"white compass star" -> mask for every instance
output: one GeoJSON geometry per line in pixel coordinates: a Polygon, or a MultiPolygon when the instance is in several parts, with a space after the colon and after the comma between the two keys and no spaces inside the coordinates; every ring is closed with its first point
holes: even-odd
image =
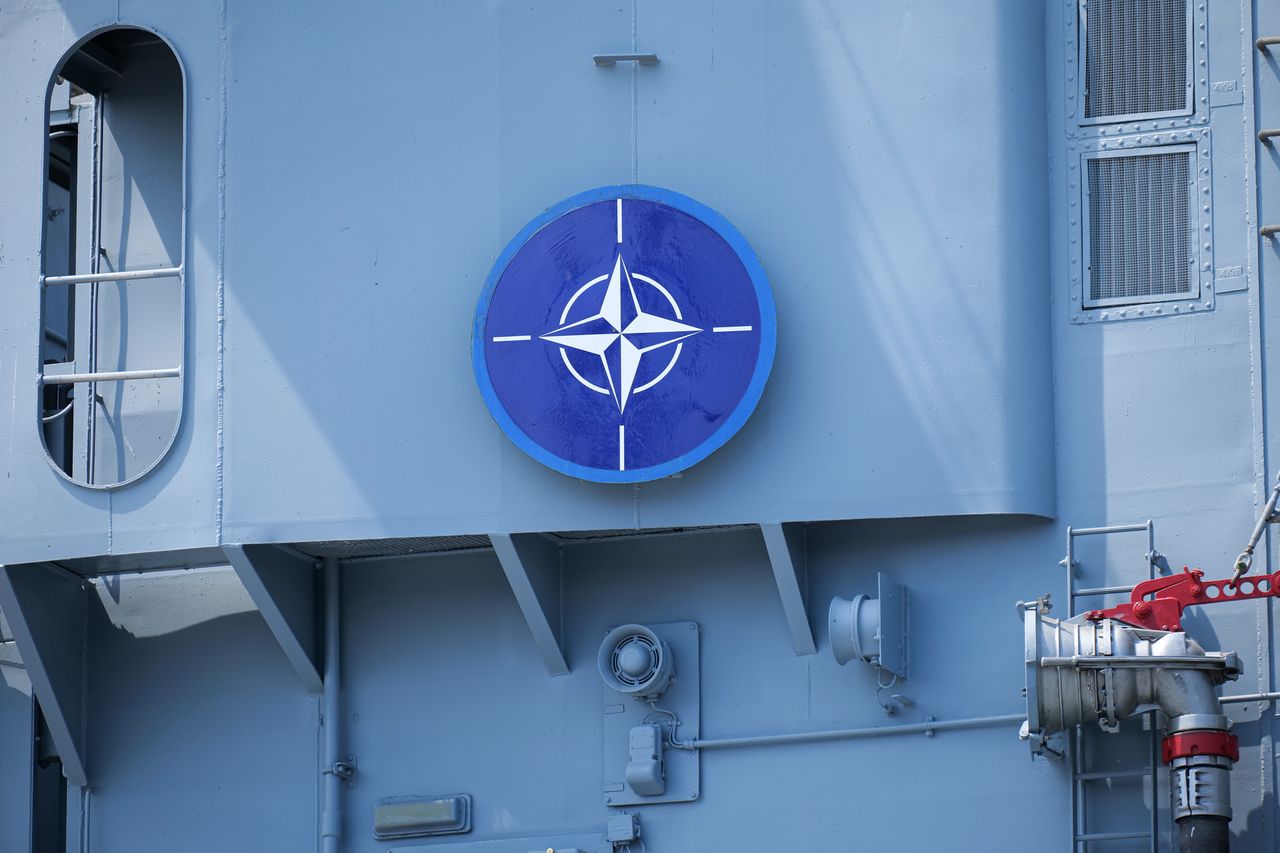
{"type": "Polygon", "coordinates": [[[704,330],[678,321],[644,312],[637,298],[631,276],[620,253],[608,282],[601,307],[595,315],[563,326],[539,337],[557,345],[593,354],[600,358],[613,396],[620,412],[625,411],[644,354],[675,344],[704,330]]]}

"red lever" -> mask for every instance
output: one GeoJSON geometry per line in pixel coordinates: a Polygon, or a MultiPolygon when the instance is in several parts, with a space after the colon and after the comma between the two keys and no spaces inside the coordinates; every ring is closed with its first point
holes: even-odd
{"type": "Polygon", "coordinates": [[[1181,630],[1181,614],[1187,606],[1280,596],[1280,571],[1273,574],[1240,578],[1233,584],[1230,579],[1203,581],[1203,571],[1185,568],[1182,574],[1152,579],[1138,584],[1132,591],[1130,601],[1107,609],[1090,611],[1085,615],[1088,620],[1095,621],[1110,618],[1135,626],[1156,630],[1181,630]]]}

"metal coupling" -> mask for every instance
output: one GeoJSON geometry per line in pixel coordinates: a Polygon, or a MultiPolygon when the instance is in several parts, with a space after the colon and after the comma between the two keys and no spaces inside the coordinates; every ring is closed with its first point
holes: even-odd
{"type": "Polygon", "coordinates": [[[1207,817],[1218,817],[1228,821],[1233,817],[1230,801],[1230,780],[1231,760],[1222,756],[1202,755],[1174,759],[1170,764],[1173,815],[1175,822],[1192,816],[1207,817]]]}
{"type": "MultiPolygon", "coordinates": [[[[1162,742],[1162,757],[1170,772],[1173,816],[1176,822],[1193,817],[1211,817],[1229,821],[1232,816],[1230,801],[1230,770],[1239,757],[1239,746],[1237,737],[1223,728],[1188,728],[1175,719],[1170,721],[1172,732],[1162,742]]],[[[1194,725],[1205,715],[1189,715],[1185,722],[1194,725]]]]}

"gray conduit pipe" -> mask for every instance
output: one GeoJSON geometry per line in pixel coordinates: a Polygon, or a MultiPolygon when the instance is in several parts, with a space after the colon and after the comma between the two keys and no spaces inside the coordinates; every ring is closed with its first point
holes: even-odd
{"type": "Polygon", "coordinates": [[[764,746],[793,743],[813,742],[911,734],[922,734],[931,735],[937,732],[1021,724],[1026,718],[1025,714],[1004,715],[942,721],[930,721],[916,724],[769,735],[749,736],[731,738],[694,740],[687,743],[674,743],[674,747],[692,750],[764,746]]]}
{"type": "Polygon", "coordinates": [[[323,689],[324,762],[323,766],[324,798],[321,832],[323,853],[338,853],[342,824],[341,787],[344,781],[337,771],[341,762],[339,733],[340,719],[339,696],[340,682],[340,572],[337,557],[324,557],[323,565],[324,609],[324,666],[323,689]]]}

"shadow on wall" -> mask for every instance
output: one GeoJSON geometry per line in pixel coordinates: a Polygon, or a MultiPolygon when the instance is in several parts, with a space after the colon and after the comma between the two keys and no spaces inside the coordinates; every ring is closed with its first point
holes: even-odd
{"type": "Polygon", "coordinates": [[[882,440],[887,447],[905,430],[910,452],[920,454],[933,487],[962,494],[988,477],[987,466],[1038,460],[1049,469],[1041,474],[1052,487],[1052,378],[1049,358],[1048,191],[1041,14],[1038,9],[986,17],[975,8],[970,50],[986,58],[958,65],[952,56],[927,72],[933,86],[906,90],[900,83],[921,60],[920,46],[956,41],[944,29],[955,24],[939,14],[930,25],[904,9],[900,29],[869,39],[864,24],[824,0],[822,7],[829,29],[816,20],[809,26],[837,67],[815,75],[832,104],[851,97],[859,106],[860,126],[831,129],[812,138],[833,148],[826,160],[840,167],[839,181],[824,189],[815,181],[812,196],[831,195],[845,241],[834,240],[852,286],[838,289],[835,298],[852,303],[836,316],[852,323],[854,336],[874,343],[860,363],[883,376],[869,389],[875,406],[917,414],[915,423],[893,418],[882,440]],[[1016,395],[1004,435],[991,436],[975,408],[1009,406],[1000,393],[1016,395]],[[1031,446],[1015,419],[1034,421],[1031,446]],[[1004,386],[992,378],[1008,375],[1004,386]]]}
{"type": "Polygon", "coordinates": [[[187,850],[300,850],[314,843],[318,791],[317,701],[304,691],[258,614],[238,600],[248,595],[230,587],[239,582],[229,570],[188,573],[186,578],[125,577],[122,609],[100,590],[90,611],[88,683],[87,762],[93,775],[89,849],[113,849],[138,836],[138,816],[147,815],[146,838],[158,845],[187,850]],[[192,826],[215,827],[216,834],[192,837],[192,826]],[[209,823],[214,813],[236,817],[209,823]]]}

